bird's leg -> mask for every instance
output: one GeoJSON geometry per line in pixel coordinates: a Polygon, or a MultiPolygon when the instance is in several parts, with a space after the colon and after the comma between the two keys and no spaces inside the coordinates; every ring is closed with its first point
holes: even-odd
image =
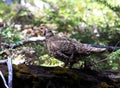
{"type": "Polygon", "coordinates": [[[69,68],[73,68],[72,67],[75,62],[70,62],[69,68]]]}
{"type": "Polygon", "coordinates": [[[65,64],[64,65],[63,67],[65,67],[68,66],[69,68],[72,68],[72,67],[75,62],[74,62],[72,60],[73,59],[73,55],[75,55],[72,53],[72,55],[70,57],[66,55],[64,53],[61,53],[62,52],[56,51],[57,55],[58,55],[63,58],[64,60],[63,60],[65,64]],[[70,62],[70,65],[69,62],[70,62]],[[69,66],[68,66],[69,65],[69,66]]]}
{"type": "Polygon", "coordinates": [[[73,52],[71,56],[70,55],[70,60],[73,60],[74,54],[73,52]]]}
{"type": "Polygon", "coordinates": [[[68,56],[64,54],[59,51],[56,51],[57,55],[59,55],[61,57],[61,61],[65,62],[64,63],[64,67],[63,65],[64,69],[67,65],[68,67],[69,61],[69,57],[68,56]],[[62,59],[63,59],[63,60],[62,61],[62,59]]]}
{"type": "Polygon", "coordinates": [[[70,58],[66,55],[58,51],[56,51],[57,54],[62,57],[66,59],[68,59],[70,58]]]}

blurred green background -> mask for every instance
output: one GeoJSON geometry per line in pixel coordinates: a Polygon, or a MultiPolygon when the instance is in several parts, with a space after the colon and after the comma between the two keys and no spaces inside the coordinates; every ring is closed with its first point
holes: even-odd
{"type": "MultiPolygon", "coordinates": [[[[24,32],[26,30],[31,29],[42,24],[44,24],[48,26],[51,30],[55,31],[55,33],[63,33],[65,37],[69,37],[75,39],[80,42],[94,44],[112,46],[120,46],[120,1],[118,0],[5,0],[0,0],[0,26],[1,24],[0,31],[0,43],[6,43],[10,44],[13,43],[17,43],[17,42],[25,39],[30,37],[32,36],[24,32]]],[[[14,56],[13,55],[13,59],[14,64],[17,59],[17,62],[22,59],[24,58],[28,63],[26,64],[31,64],[47,66],[62,66],[63,63],[50,56],[46,50],[44,42],[36,42],[38,43],[33,43],[23,46],[18,49],[13,50],[14,56]],[[26,53],[27,51],[26,52],[21,54],[20,50],[25,50],[29,48],[35,51],[34,55],[30,57],[29,58],[30,54],[29,52],[27,57],[26,53]]],[[[86,58],[89,62],[92,61],[97,61],[107,58],[109,59],[96,65],[92,68],[99,69],[111,69],[115,70],[120,68],[120,50],[117,51],[110,54],[106,53],[102,55],[93,55],[86,58]]],[[[81,61],[73,66],[77,68],[80,67],[81,63],[84,63],[81,61]]],[[[3,58],[4,57],[0,57],[2,60],[3,58]]]]}

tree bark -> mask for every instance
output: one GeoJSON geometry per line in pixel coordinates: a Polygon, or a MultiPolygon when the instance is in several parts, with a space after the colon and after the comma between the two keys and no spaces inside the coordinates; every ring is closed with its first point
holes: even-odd
{"type": "MultiPolygon", "coordinates": [[[[13,88],[119,88],[120,86],[120,76],[117,75],[120,73],[120,71],[106,70],[99,70],[83,69],[77,69],[73,68],[71,69],[59,67],[46,67],[38,66],[26,65],[23,64],[19,65],[13,65],[13,88]]],[[[3,64],[1,65],[0,66],[0,70],[3,72],[6,79],[7,81],[8,74],[7,70],[7,66],[3,64]]],[[[0,88],[5,88],[5,87],[1,78],[0,79],[0,88]]]]}

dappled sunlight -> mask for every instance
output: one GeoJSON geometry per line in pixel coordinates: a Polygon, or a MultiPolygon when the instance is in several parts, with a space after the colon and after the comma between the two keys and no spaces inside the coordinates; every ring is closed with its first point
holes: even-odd
{"type": "MultiPolygon", "coordinates": [[[[54,33],[61,37],[70,37],[83,43],[89,43],[103,45],[107,45],[118,46],[120,45],[119,41],[120,37],[120,21],[119,23],[120,18],[119,7],[118,8],[120,1],[118,0],[113,0],[115,1],[108,0],[104,1],[100,0],[101,1],[85,0],[76,0],[78,1],[70,0],[60,0],[62,1],[56,0],[48,0],[44,1],[36,0],[30,0],[26,1],[22,0],[22,2],[12,1],[14,2],[9,3],[9,9],[5,1],[1,2],[0,3],[0,34],[1,32],[0,39],[0,43],[6,43],[10,44],[13,43],[17,43],[22,40],[29,39],[33,41],[39,40],[44,40],[45,38],[40,36],[39,28],[40,24],[44,24],[48,26],[54,33]]],[[[49,59],[47,58],[52,58],[54,57],[49,57],[47,50],[46,50],[44,42],[39,42],[41,43],[34,43],[34,45],[30,44],[25,45],[24,47],[28,46],[36,51],[34,64],[37,63],[37,65],[56,66],[62,66],[62,63],[57,61],[54,59],[49,59]]],[[[24,53],[19,56],[19,54],[16,54],[17,59],[13,61],[15,61],[16,64],[18,60],[25,57],[21,57],[26,53],[24,53]]],[[[22,63],[23,63],[27,60],[24,59],[22,63]]],[[[0,57],[2,60],[3,58],[4,57],[0,57]]],[[[2,53],[2,48],[1,51],[2,53]]],[[[104,55],[107,56],[109,55],[104,55]]]]}

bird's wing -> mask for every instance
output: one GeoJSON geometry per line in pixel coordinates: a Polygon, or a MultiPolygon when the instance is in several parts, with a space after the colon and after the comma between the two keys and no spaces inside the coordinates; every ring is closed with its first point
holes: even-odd
{"type": "MultiPolygon", "coordinates": [[[[75,50],[75,46],[72,42],[71,39],[63,37],[54,36],[53,39],[52,37],[50,41],[53,41],[51,43],[54,47],[55,48],[61,52],[64,53],[68,54],[72,54],[75,50]]],[[[50,42],[49,41],[49,43],[50,43],[50,42]]]]}
{"type": "Polygon", "coordinates": [[[84,44],[76,41],[77,40],[71,39],[69,40],[73,43],[71,44],[74,44],[77,52],[81,54],[85,54],[94,53],[101,53],[107,50],[105,49],[107,48],[102,48],[94,47],[88,44],[84,44]]]}

